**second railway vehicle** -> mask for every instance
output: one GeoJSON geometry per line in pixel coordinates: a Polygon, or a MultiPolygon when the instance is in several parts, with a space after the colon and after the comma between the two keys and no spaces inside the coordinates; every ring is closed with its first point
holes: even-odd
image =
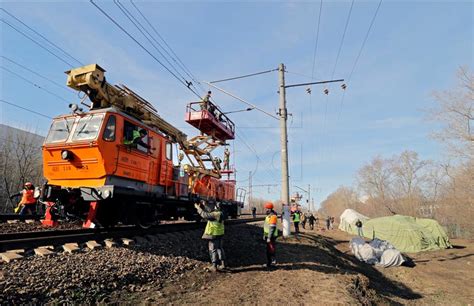
{"type": "Polygon", "coordinates": [[[233,170],[221,171],[219,159],[213,157],[211,153],[215,148],[225,145],[227,140],[234,139],[234,123],[211,102],[205,104],[198,102],[188,104],[185,120],[200,130],[200,135],[188,139],[186,135],[159,116],[157,110],[147,101],[124,85],[112,85],[106,81],[105,70],[96,64],[67,71],[69,87],[85,94],[81,103],[89,108],[84,111],[75,104],[70,105],[72,113],[55,117],[43,146],[43,161],[44,173],[47,183],[43,188],[42,197],[48,208],[43,225],[52,226],[57,224],[55,211],[59,208],[65,214],[84,217],[84,227],[109,226],[116,224],[137,224],[145,228],[160,220],[183,217],[188,220],[196,219],[193,203],[202,199],[211,202],[220,201],[230,217],[238,216],[244,200],[237,197],[236,182],[231,177],[233,170]],[[173,156],[179,156],[178,164],[173,163],[173,156]],[[88,97],[90,101],[88,105],[83,101],[88,97]],[[181,154],[172,151],[178,147],[181,154]],[[185,156],[187,164],[182,163],[185,156]]]}

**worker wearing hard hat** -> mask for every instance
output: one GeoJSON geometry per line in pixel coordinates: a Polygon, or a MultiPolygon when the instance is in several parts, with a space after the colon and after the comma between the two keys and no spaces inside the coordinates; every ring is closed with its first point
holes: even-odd
{"type": "Polygon", "coordinates": [[[269,202],[265,204],[266,213],[267,215],[264,222],[264,234],[263,238],[266,242],[266,247],[267,263],[265,266],[269,268],[276,264],[276,260],[275,256],[276,252],[275,245],[276,238],[278,237],[277,220],[277,213],[273,210],[274,206],[273,203],[269,202]]]}
{"type": "Polygon", "coordinates": [[[215,272],[218,270],[226,270],[225,259],[225,254],[223,248],[224,224],[224,215],[221,209],[219,201],[216,203],[213,211],[209,212],[206,209],[205,202],[201,201],[198,205],[196,202],[195,207],[199,215],[204,219],[207,220],[207,223],[202,239],[208,240],[208,247],[211,261],[212,265],[211,267],[211,271],[215,272]]]}
{"type": "Polygon", "coordinates": [[[28,214],[31,215],[36,213],[36,204],[37,200],[34,195],[35,188],[31,182],[26,182],[24,185],[24,189],[18,193],[10,196],[11,199],[17,196],[22,195],[21,201],[19,202],[18,206],[14,209],[15,213],[19,212],[19,215],[24,215],[28,214]]]}

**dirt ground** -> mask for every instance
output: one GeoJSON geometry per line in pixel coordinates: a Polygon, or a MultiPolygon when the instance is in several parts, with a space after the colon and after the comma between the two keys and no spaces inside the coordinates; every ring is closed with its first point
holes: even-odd
{"type": "Polygon", "coordinates": [[[333,304],[469,304],[474,301],[474,291],[472,287],[474,276],[474,242],[453,240],[456,248],[440,251],[410,255],[417,267],[376,268],[356,260],[350,253],[348,246],[349,235],[337,230],[329,231],[314,231],[304,230],[299,239],[292,238],[284,240],[279,238],[277,246],[277,256],[278,264],[275,270],[268,270],[262,266],[265,261],[265,245],[262,239],[262,229],[255,225],[243,225],[227,228],[225,244],[231,273],[212,273],[205,269],[208,265],[204,263],[198,265],[178,282],[170,281],[162,287],[138,293],[118,292],[112,300],[120,301],[174,304],[271,304],[275,303],[300,304],[328,303],[333,304]]]}

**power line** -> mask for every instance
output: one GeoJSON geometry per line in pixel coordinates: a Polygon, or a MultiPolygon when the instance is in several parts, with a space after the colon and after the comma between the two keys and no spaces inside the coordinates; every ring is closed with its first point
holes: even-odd
{"type": "Polygon", "coordinates": [[[25,78],[19,74],[18,74],[3,66],[0,66],[0,68],[1,68],[10,73],[14,75],[23,80],[31,85],[48,93],[49,94],[54,96],[66,102],[66,103],[70,103],[66,99],[58,95],[53,92],[49,91],[48,89],[44,88],[30,80],[25,78]]]}
{"type": "Polygon", "coordinates": [[[332,77],[330,78],[334,78],[334,76],[338,62],[340,55],[344,42],[345,37],[350,19],[353,8],[354,2],[354,0],[352,0],[351,4],[347,17],[344,30],[342,36],[338,51],[336,58],[335,64],[332,73],[332,77]]]}
{"type": "Polygon", "coordinates": [[[84,64],[82,63],[69,53],[62,48],[57,45],[47,38],[32,28],[16,17],[12,14],[7,11],[3,8],[0,8],[0,9],[13,18],[32,31],[41,37],[49,43],[61,51],[66,55],[81,65],[84,66],[84,64]]]}
{"type": "Polygon", "coordinates": [[[189,89],[188,84],[185,83],[178,77],[165,65],[154,55],[137,40],[115,20],[101,8],[95,3],[91,0],[90,1],[90,3],[96,7],[99,11],[111,21],[122,31],[131,39],[137,44],[147,53],[158,63],[164,68],[182,84],[192,92],[198,97],[201,98],[200,95],[190,88],[189,89]]]}
{"type": "Polygon", "coordinates": [[[318,48],[319,34],[321,17],[323,0],[320,0],[320,5],[318,19],[317,26],[315,43],[313,56],[312,73],[311,78],[315,77],[314,76],[315,67],[316,61],[316,56],[318,48]]]}
{"type": "Polygon", "coordinates": [[[62,89],[70,93],[72,92],[68,89],[68,88],[61,84],[35,71],[9,58],[2,55],[1,56],[1,57],[10,62],[32,73],[38,76],[39,77],[44,79],[48,81],[62,89]]]}
{"type": "Polygon", "coordinates": [[[74,66],[62,58],[60,57],[50,50],[42,45],[42,44],[38,42],[26,34],[9,23],[3,19],[0,19],[0,21],[1,21],[25,37],[33,42],[40,47],[45,50],[52,55],[64,63],[71,67],[73,67],[74,66]]]}
{"type": "Polygon", "coordinates": [[[0,99],[0,102],[18,108],[34,114],[44,117],[48,119],[53,119],[53,118],[44,114],[31,110],[21,106],[15,104],[2,99],[0,99]]]}
{"type": "Polygon", "coordinates": [[[178,76],[182,79],[184,83],[188,84],[187,80],[186,80],[176,68],[168,59],[157,47],[153,42],[154,41],[163,49],[164,49],[148,31],[130,12],[126,7],[117,0],[114,0],[114,4],[118,7],[127,18],[137,29],[153,47],[164,59],[171,67],[178,76]],[[143,31],[145,31],[148,35],[147,37],[143,31]],[[148,36],[150,36],[153,41],[152,42],[148,36]]]}
{"type": "MultiPolygon", "coordinates": [[[[183,62],[166,41],[158,31],[135,4],[132,0],[130,0],[131,3],[151,28],[163,42],[168,48],[171,52],[176,58],[179,64],[178,64],[189,77],[200,86],[203,91],[204,91],[204,89],[194,75],[183,62]]],[[[168,53],[167,51],[166,53],[176,62],[175,58],[168,53]]]]}
{"type": "MultiPolygon", "coordinates": [[[[368,37],[372,28],[374,24],[381,5],[383,0],[380,0],[377,7],[370,24],[365,36],[362,44],[354,63],[350,73],[348,79],[347,83],[349,83],[352,78],[354,72],[357,64],[362,53],[364,47],[368,39],[368,37]]],[[[342,111],[343,106],[345,97],[345,91],[344,91],[341,99],[340,106],[340,111],[338,117],[340,118],[342,111]]]]}
{"type": "Polygon", "coordinates": [[[366,34],[363,42],[360,49],[353,66],[350,74],[348,80],[351,80],[352,76],[357,64],[360,57],[363,49],[368,39],[369,34],[373,26],[377,16],[379,10],[383,0],[380,0],[376,10],[372,19],[369,27],[366,34]]]}
{"type": "Polygon", "coordinates": [[[234,77],[219,80],[213,81],[208,82],[212,84],[222,82],[239,79],[245,78],[258,75],[259,75],[268,73],[279,70],[278,69],[279,68],[274,69],[258,72],[250,74],[234,77]]]}

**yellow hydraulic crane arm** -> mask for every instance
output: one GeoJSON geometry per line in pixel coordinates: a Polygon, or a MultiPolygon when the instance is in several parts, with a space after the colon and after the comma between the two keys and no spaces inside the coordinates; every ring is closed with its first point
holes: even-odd
{"type": "Polygon", "coordinates": [[[157,128],[165,134],[169,136],[175,141],[182,144],[186,141],[187,136],[178,129],[159,116],[156,109],[150,103],[140,96],[124,85],[112,85],[107,82],[104,74],[105,70],[96,64],[89,65],[73,69],[65,72],[68,76],[67,82],[67,86],[87,94],[92,103],[91,109],[96,109],[114,106],[140,119],[145,123],[157,128]]]}

